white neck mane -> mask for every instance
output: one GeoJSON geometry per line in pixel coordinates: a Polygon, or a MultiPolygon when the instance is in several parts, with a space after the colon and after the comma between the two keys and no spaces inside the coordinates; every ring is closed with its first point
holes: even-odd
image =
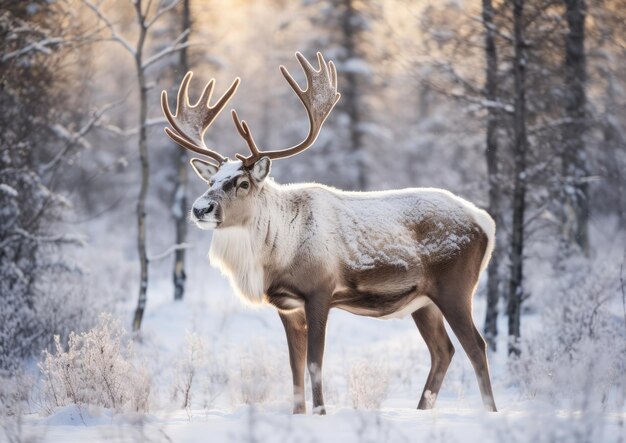
{"type": "Polygon", "coordinates": [[[247,303],[258,304],[262,302],[264,291],[264,278],[262,265],[258,259],[259,255],[250,229],[241,227],[231,227],[214,231],[209,254],[209,259],[212,265],[220,269],[222,273],[228,277],[240,297],[247,303]]]}
{"type": "Polygon", "coordinates": [[[275,194],[280,192],[280,185],[270,182],[265,184],[263,191],[265,198],[256,200],[254,216],[247,226],[216,229],[213,234],[209,255],[211,265],[218,268],[228,278],[242,300],[249,304],[258,304],[262,302],[265,289],[263,268],[266,245],[263,240],[265,238],[267,229],[271,226],[272,232],[279,229],[284,218],[275,202],[277,201],[275,194]]]}

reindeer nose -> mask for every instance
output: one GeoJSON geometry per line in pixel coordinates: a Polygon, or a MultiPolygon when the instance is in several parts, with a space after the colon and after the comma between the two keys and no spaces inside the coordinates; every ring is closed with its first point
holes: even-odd
{"type": "Polygon", "coordinates": [[[207,206],[202,208],[194,207],[193,208],[193,212],[196,218],[201,219],[204,215],[209,214],[214,210],[215,204],[211,203],[207,206]]]}

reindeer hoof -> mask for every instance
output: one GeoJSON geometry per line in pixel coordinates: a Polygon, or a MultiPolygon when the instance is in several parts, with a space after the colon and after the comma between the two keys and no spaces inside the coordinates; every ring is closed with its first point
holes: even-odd
{"type": "Polygon", "coordinates": [[[326,415],[326,411],[324,406],[318,406],[313,408],[313,414],[316,415],[326,415]]]}

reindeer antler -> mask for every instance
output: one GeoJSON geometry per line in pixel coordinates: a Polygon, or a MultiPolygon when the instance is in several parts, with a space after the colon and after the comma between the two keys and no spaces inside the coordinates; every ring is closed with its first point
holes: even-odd
{"type": "Polygon", "coordinates": [[[236,157],[241,160],[246,167],[250,166],[263,156],[267,156],[271,159],[278,159],[293,156],[305,150],[314,143],[324,122],[341,96],[337,91],[337,75],[335,66],[333,62],[326,63],[321,53],[316,53],[319,65],[319,70],[314,69],[302,54],[297,51],[296,56],[306,76],[308,89],[302,90],[284,66],[280,66],[281,72],[302,103],[308,114],[310,127],[309,132],[305,140],[299,144],[287,149],[268,151],[260,151],[255,142],[249,127],[246,122],[239,119],[235,110],[231,111],[235,125],[239,133],[246,142],[251,154],[247,157],[237,153],[236,157]]]}
{"type": "Polygon", "coordinates": [[[215,79],[211,79],[205,87],[199,100],[193,105],[189,104],[188,87],[193,74],[191,71],[186,74],[181,83],[177,97],[176,115],[172,115],[168,103],[167,92],[162,90],[161,99],[162,110],[173,129],[165,128],[166,134],[174,141],[181,146],[202,155],[212,158],[220,164],[226,161],[225,157],[207,147],[204,141],[205,132],[235,93],[240,82],[239,78],[235,79],[231,85],[213,107],[209,105],[215,83],[215,79]]]}

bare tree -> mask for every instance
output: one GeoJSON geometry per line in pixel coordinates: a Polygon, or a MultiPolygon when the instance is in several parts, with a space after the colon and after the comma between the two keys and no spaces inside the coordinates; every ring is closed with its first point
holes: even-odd
{"type": "MultiPolygon", "coordinates": [[[[358,189],[365,189],[367,185],[362,149],[362,137],[359,126],[361,118],[358,100],[359,96],[358,78],[357,73],[350,69],[348,70],[345,62],[342,69],[346,82],[342,89],[343,99],[343,107],[349,118],[349,128],[350,146],[356,158],[357,164],[357,177],[356,184],[358,189]]],[[[340,0],[343,5],[343,11],[341,17],[341,42],[345,52],[344,61],[349,62],[357,59],[357,34],[360,30],[359,21],[353,0],[340,0]]]]}
{"type": "Polygon", "coordinates": [[[137,39],[133,45],[124,37],[110,19],[103,11],[100,6],[89,0],[83,0],[86,6],[91,9],[110,32],[110,39],[120,44],[133,58],[136,72],[139,95],[138,136],[138,148],[141,167],[141,181],[139,194],[137,202],[137,246],[140,265],[140,279],[138,301],[134,316],[132,327],[136,331],[140,329],[147,300],[148,276],[148,267],[149,263],[146,245],[146,212],[145,205],[149,184],[149,166],[147,145],[148,101],[148,94],[150,87],[147,76],[148,68],[163,58],[183,49],[189,45],[187,40],[188,30],[186,29],[169,45],[153,54],[147,55],[146,40],[157,21],[178,4],[178,0],[172,0],[166,5],[160,0],[153,9],[152,1],[132,0],[135,17],[137,39]]]}
{"type": "Polygon", "coordinates": [[[524,218],[526,206],[526,155],[528,147],[526,128],[526,86],[525,82],[526,64],[526,44],[524,40],[524,0],[514,0],[513,5],[514,37],[514,58],[513,62],[514,84],[514,106],[513,127],[514,141],[513,145],[514,153],[514,182],[512,208],[512,233],[510,259],[511,267],[507,312],[508,316],[508,331],[509,339],[508,350],[509,354],[519,355],[518,341],[520,336],[520,316],[521,304],[524,292],[523,283],[524,237],[524,218]]]}
{"type": "MultiPolygon", "coordinates": [[[[177,245],[183,245],[187,236],[186,214],[187,208],[188,162],[188,156],[185,150],[180,149],[177,158],[177,174],[175,180],[175,186],[174,201],[172,207],[172,212],[175,222],[175,241],[177,245]]],[[[182,300],[184,296],[186,276],[185,269],[185,258],[186,252],[185,248],[180,248],[175,251],[174,269],[173,272],[174,300],[182,300]]],[[[181,26],[182,32],[188,31],[181,42],[184,46],[188,42],[188,35],[191,31],[191,21],[190,0],[182,0],[181,26]]],[[[185,46],[179,51],[179,66],[181,75],[185,75],[189,70],[188,51],[185,46]]]]}
{"type": "Polygon", "coordinates": [[[585,34],[586,5],[584,0],[564,0],[566,10],[565,14],[568,27],[565,44],[564,74],[565,78],[564,105],[567,123],[562,126],[563,149],[562,160],[564,187],[563,228],[562,236],[566,246],[576,244],[587,255],[589,251],[588,236],[588,227],[589,209],[587,177],[589,173],[587,167],[587,161],[584,138],[586,123],[586,93],[585,89],[586,77],[585,34]]]}
{"type": "MultiPolygon", "coordinates": [[[[497,227],[502,220],[500,205],[501,192],[498,174],[498,142],[497,138],[498,118],[498,111],[496,106],[487,106],[486,136],[486,156],[489,197],[489,212],[496,222],[497,227]]],[[[500,296],[500,274],[499,270],[502,253],[501,235],[496,235],[496,244],[488,270],[487,299],[487,308],[484,329],[486,341],[491,349],[496,350],[498,307],[500,296]]],[[[497,85],[498,63],[497,50],[495,38],[494,10],[491,0],[482,0],[482,14],[485,38],[485,57],[486,63],[484,92],[486,100],[490,103],[495,103],[497,99],[497,85]]]]}
{"type": "MultiPolygon", "coordinates": [[[[336,61],[338,74],[342,92],[342,98],[338,105],[338,117],[335,122],[329,122],[335,129],[335,139],[326,148],[335,152],[348,147],[349,151],[345,158],[341,156],[340,171],[339,175],[345,178],[331,180],[331,184],[344,188],[365,190],[368,186],[367,161],[367,146],[370,138],[366,128],[370,125],[368,109],[368,94],[371,83],[371,67],[369,63],[374,51],[369,50],[369,31],[376,19],[373,10],[374,6],[360,0],[317,0],[311,2],[312,10],[311,21],[316,28],[324,30],[323,37],[314,38],[311,43],[315,51],[320,50],[336,61]],[[344,173],[346,162],[354,166],[349,174],[344,173]]],[[[331,163],[326,167],[331,171],[337,167],[331,163]]]]}

